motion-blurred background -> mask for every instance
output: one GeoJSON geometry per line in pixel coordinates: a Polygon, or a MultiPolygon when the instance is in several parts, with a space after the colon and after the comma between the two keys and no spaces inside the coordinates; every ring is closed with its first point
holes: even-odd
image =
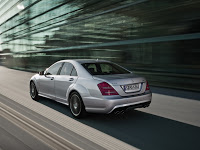
{"type": "Polygon", "coordinates": [[[41,71],[56,61],[63,59],[103,59],[112,61],[118,63],[132,71],[146,77],[152,85],[199,91],[200,78],[200,1],[198,0],[140,0],[0,0],[0,60],[2,65],[12,68],[30,71],[41,71]]]}

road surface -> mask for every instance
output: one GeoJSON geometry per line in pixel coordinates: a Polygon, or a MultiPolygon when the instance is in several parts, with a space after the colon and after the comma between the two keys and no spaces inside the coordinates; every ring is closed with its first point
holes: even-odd
{"type": "Polygon", "coordinates": [[[69,146],[72,149],[76,148],[85,149],[146,149],[150,150],[161,149],[200,149],[199,137],[200,135],[200,94],[198,93],[164,88],[152,87],[153,97],[151,106],[147,108],[134,110],[128,110],[125,114],[117,115],[112,114],[108,115],[96,114],[90,114],[86,118],[78,120],[74,119],[70,113],[69,108],[66,106],[45,98],[41,98],[38,102],[32,100],[29,95],[29,80],[33,73],[10,69],[0,66],[0,92],[1,124],[0,129],[3,133],[0,137],[0,149],[6,149],[5,139],[9,139],[14,141],[12,144],[17,146],[24,137],[28,137],[24,146],[29,146],[30,149],[34,147],[30,140],[34,143],[39,143],[41,149],[50,148],[55,149],[69,146]],[[13,132],[12,128],[16,128],[18,132],[13,132]],[[5,115],[9,116],[10,113],[10,119],[5,115]],[[25,136],[18,136],[18,134],[23,135],[25,136]],[[20,122],[17,118],[21,118],[20,122]],[[27,121],[29,125],[25,125],[27,121]],[[5,127],[7,123],[8,128],[5,127]]]}

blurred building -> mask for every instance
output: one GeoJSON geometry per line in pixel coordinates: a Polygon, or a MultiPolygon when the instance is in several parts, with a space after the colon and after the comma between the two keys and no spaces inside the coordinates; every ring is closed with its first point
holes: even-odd
{"type": "Polygon", "coordinates": [[[34,71],[38,71],[42,70],[58,60],[64,59],[89,58],[110,60],[116,62],[138,74],[145,75],[152,85],[154,85],[194,90],[200,90],[200,27],[200,0],[178,0],[174,1],[168,0],[163,1],[153,0],[58,0],[0,0],[0,51],[9,49],[11,53],[0,53],[0,57],[6,57],[5,65],[12,68],[34,71]]]}

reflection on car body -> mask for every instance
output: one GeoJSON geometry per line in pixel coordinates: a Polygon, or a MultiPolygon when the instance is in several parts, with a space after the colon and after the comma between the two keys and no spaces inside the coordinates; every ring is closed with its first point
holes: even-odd
{"type": "Polygon", "coordinates": [[[148,83],[145,78],[138,76],[124,68],[114,63],[108,61],[102,60],[92,60],[88,59],[86,60],[64,60],[56,62],[44,71],[37,74],[32,77],[30,81],[30,94],[33,100],[38,100],[40,96],[46,97],[62,103],[68,105],[69,105],[71,113],[78,118],[85,116],[86,112],[103,113],[110,113],[118,109],[125,109],[129,107],[133,107],[137,108],[142,107],[148,107],[151,102],[152,95],[149,87],[148,83]]]}

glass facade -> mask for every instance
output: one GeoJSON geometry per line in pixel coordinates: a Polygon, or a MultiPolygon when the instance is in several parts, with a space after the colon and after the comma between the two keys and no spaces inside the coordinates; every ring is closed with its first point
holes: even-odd
{"type": "Polygon", "coordinates": [[[200,21],[200,0],[178,0],[174,1],[168,0],[163,1],[151,0],[72,0],[0,0],[0,51],[2,51],[0,55],[5,65],[12,68],[36,71],[41,71],[57,60],[66,59],[87,58],[110,60],[120,64],[128,69],[144,76],[149,80],[150,84],[155,85],[194,90],[199,90],[200,80],[200,21]]]}

